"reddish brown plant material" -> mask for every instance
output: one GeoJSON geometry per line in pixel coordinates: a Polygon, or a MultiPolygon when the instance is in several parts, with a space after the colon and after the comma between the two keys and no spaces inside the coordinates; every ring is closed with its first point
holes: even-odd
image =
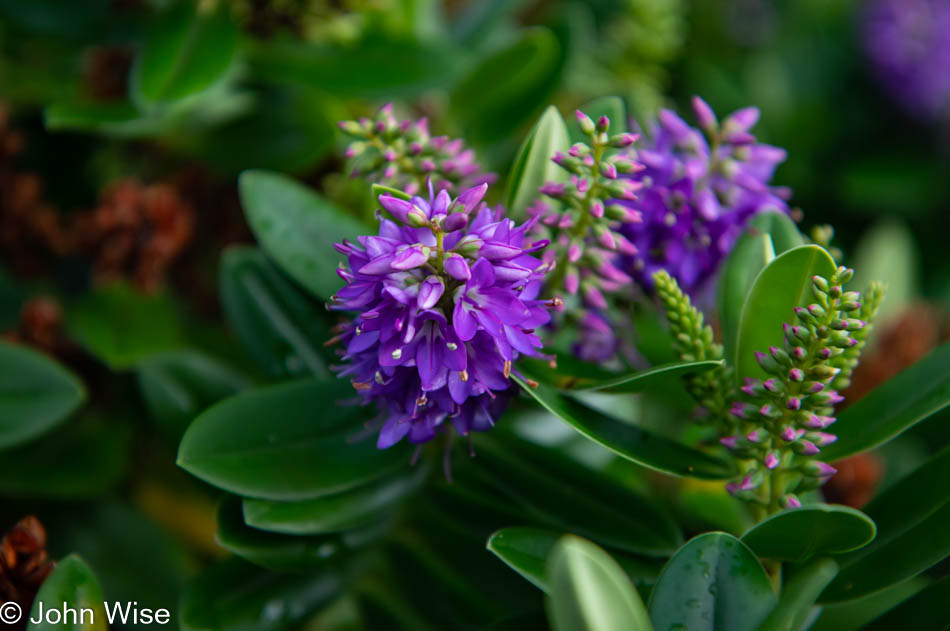
{"type": "Polygon", "coordinates": [[[51,355],[58,355],[66,350],[67,343],[63,334],[63,317],[62,310],[58,302],[53,298],[43,296],[28,299],[21,309],[19,325],[15,330],[6,332],[1,336],[9,341],[25,344],[34,347],[51,355]]]}
{"type": "MultiPolygon", "coordinates": [[[[7,531],[0,543],[0,603],[15,602],[20,606],[23,612],[28,612],[42,583],[53,569],[54,565],[49,559],[46,550],[46,532],[41,522],[34,516],[27,516],[7,531]]],[[[8,628],[20,629],[25,628],[25,620],[27,616],[23,615],[19,626],[14,625],[8,628]]]]}
{"type": "Polygon", "coordinates": [[[134,179],[122,179],[103,191],[97,208],[78,217],[74,227],[81,250],[92,258],[94,277],[101,282],[120,278],[130,278],[141,290],[152,291],[161,284],[169,268],[191,241],[193,232],[193,209],[182,198],[174,187],[161,183],[147,186],[134,179]]]}
{"type": "Polygon", "coordinates": [[[83,82],[86,90],[91,97],[98,101],[114,101],[124,98],[128,91],[128,79],[133,59],[133,53],[130,48],[119,46],[97,46],[86,51],[83,60],[83,82]]]}

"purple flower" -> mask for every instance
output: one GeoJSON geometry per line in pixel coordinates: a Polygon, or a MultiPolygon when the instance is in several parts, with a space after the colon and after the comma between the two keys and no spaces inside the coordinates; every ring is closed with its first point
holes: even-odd
{"type": "Polygon", "coordinates": [[[950,4],[945,0],[874,0],[867,5],[862,22],[864,48],[872,66],[872,70],[890,97],[897,101],[906,111],[921,118],[937,118],[946,114],[950,103],[950,4]]]}
{"type": "Polygon", "coordinates": [[[356,312],[342,335],[344,364],[338,374],[349,377],[364,401],[376,403],[380,410],[378,448],[387,448],[407,437],[412,444],[426,442],[452,424],[460,435],[489,429],[503,410],[511,389],[512,363],[521,355],[540,356],[541,341],[534,331],[548,322],[550,302],[537,299],[548,267],[532,255],[547,243],[526,241],[532,221],[519,226],[504,216],[501,208],[492,209],[481,203],[487,184],[464,191],[454,202],[444,189],[435,195],[431,183],[428,200],[416,196],[407,201],[383,195],[379,203],[396,221],[381,216],[379,234],[336,245],[349,264],[338,272],[347,284],[335,295],[330,308],[356,312]],[[453,219],[462,214],[466,221],[453,219]]]}
{"type": "Polygon", "coordinates": [[[709,106],[694,96],[693,109],[704,130],[693,128],[671,111],[663,109],[648,139],[632,154],[646,167],[628,176],[642,185],[635,200],[621,202],[638,213],[643,221],[623,224],[620,231],[638,251],[625,258],[624,268],[643,288],[652,289],[652,274],[661,269],[667,270],[687,292],[693,293],[714,275],[722,259],[728,254],[747,221],[754,215],[765,210],[788,212],[788,190],[769,185],[774,170],[786,157],[784,150],[756,142],[749,130],[758,119],[758,110],[751,108],[739,110],[718,124],[709,106]]]}

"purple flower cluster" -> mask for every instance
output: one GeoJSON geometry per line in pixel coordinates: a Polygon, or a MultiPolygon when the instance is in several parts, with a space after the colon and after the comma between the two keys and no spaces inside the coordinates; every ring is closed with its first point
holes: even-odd
{"type": "Polygon", "coordinates": [[[374,119],[362,118],[357,121],[342,121],[338,125],[343,132],[357,139],[346,149],[346,156],[351,162],[351,174],[355,177],[364,177],[370,181],[392,187],[412,195],[422,191],[427,181],[432,183],[436,191],[447,190],[454,192],[480,184],[493,182],[496,175],[482,172],[473,151],[465,147],[462,139],[451,139],[445,136],[430,136],[427,119],[397,121],[391,104],[385,104],[377,113],[374,119]]]}
{"type": "Polygon", "coordinates": [[[379,202],[391,218],[380,217],[379,235],[359,237],[359,244],[344,242],[336,247],[349,261],[339,272],[346,284],[333,299],[330,308],[355,312],[355,317],[342,334],[344,364],[339,373],[348,377],[365,401],[379,404],[381,428],[377,446],[386,449],[406,437],[413,443],[426,442],[452,424],[460,435],[489,429],[503,410],[511,389],[512,363],[521,355],[540,357],[541,342],[534,330],[548,322],[551,302],[538,299],[548,267],[532,254],[546,247],[547,241],[528,242],[526,236],[534,222],[518,225],[504,216],[501,208],[493,209],[481,202],[488,185],[467,189],[453,200],[445,189],[435,194],[430,183],[429,199],[380,196],[379,202]]]}
{"type": "Polygon", "coordinates": [[[831,279],[814,276],[812,289],[817,301],[806,308],[795,308],[797,324],[784,324],[784,347],[770,347],[768,353],[756,352],[757,363],[767,375],[766,379],[746,378],[741,390],[746,399],[734,402],[730,413],[739,421],[739,434],[722,438],[720,442],[741,458],[752,462],[742,480],[726,486],[730,493],[748,499],[757,499],[757,490],[770,476],[793,472],[800,477],[792,489],[782,483],[781,497],[773,497],[774,501],[790,507],[800,506],[800,501],[794,493],[818,487],[837,471],[826,463],[815,460],[823,447],[834,442],[837,437],[825,431],[835,422],[834,407],[845,399],[832,386],[841,369],[838,365],[848,349],[858,346],[860,336],[855,334],[867,326],[867,322],[853,317],[861,312],[860,295],[856,292],[844,292],[842,286],[853,275],[851,270],[840,268],[831,279]]]}
{"type": "Polygon", "coordinates": [[[693,293],[714,275],[720,263],[731,249],[747,221],[755,214],[767,210],[788,212],[789,190],[769,185],[774,169],[787,157],[784,150],[757,142],[750,130],[759,119],[757,108],[746,108],[733,113],[720,124],[709,106],[698,97],[693,97],[693,109],[701,129],[691,127],[672,111],[662,110],[646,144],[633,153],[644,168],[630,176],[642,185],[636,200],[622,202],[640,213],[642,221],[623,225],[621,232],[637,250],[636,254],[626,257],[624,268],[642,286],[651,291],[654,272],[666,269],[688,293],[693,293]]]}
{"type": "Polygon", "coordinates": [[[875,0],[868,3],[863,16],[863,33],[864,47],[872,66],[873,71],[891,97],[909,112],[922,118],[937,118],[947,114],[950,104],[950,3],[945,0],[875,0]]]}
{"type": "Polygon", "coordinates": [[[580,304],[567,307],[577,316],[579,339],[574,350],[583,360],[602,361],[614,356],[617,349],[617,340],[604,315],[608,308],[608,296],[624,286],[632,283],[632,279],[619,265],[621,255],[634,256],[638,251],[623,233],[622,226],[641,220],[638,212],[622,204],[620,200],[633,201],[642,184],[626,177],[642,167],[619,151],[633,144],[637,137],[628,133],[609,135],[610,120],[603,115],[596,123],[583,113],[576,111],[578,123],[590,142],[574,144],[567,153],[557,153],[551,160],[570,174],[567,182],[550,182],[541,187],[540,192],[556,203],[540,200],[528,211],[539,220],[535,234],[551,241],[552,245],[543,256],[556,269],[550,281],[556,290],[563,288],[569,297],[580,296],[580,304]]]}

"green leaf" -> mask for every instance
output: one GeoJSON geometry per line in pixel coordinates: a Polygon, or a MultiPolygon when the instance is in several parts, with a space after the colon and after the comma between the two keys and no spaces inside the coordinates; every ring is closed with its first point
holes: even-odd
{"type": "Polygon", "coordinates": [[[537,27],[527,30],[515,43],[481,60],[450,92],[450,110],[453,116],[467,131],[466,135],[478,142],[491,142],[505,138],[540,109],[557,85],[564,64],[565,56],[556,37],[546,28],[537,27]]]}
{"type": "Polygon", "coordinates": [[[269,569],[283,571],[303,571],[321,567],[345,554],[350,550],[370,542],[380,534],[385,523],[375,524],[373,528],[319,536],[295,536],[273,533],[248,527],[243,520],[240,498],[230,497],[222,502],[218,515],[218,528],[215,539],[223,548],[255,564],[269,569]]]}
{"type": "Polygon", "coordinates": [[[489,539],[486,547],[507,565],[524,578],[543,591],[548,592],[545,566],[548,556],[561,535],[553,531],[528,527],[511,527],[496,532],[489,539]]]}
{"type": "Polygon", "coordinates": [[[47,131],[76,131],[97,133],[116,138],[139,138],[157,136],[168,130],[170,126],[170,120],[162,117],[143,115],[129,102],[117,103],[60,103],[49,105],[44,111],[44,123],[47,131]]]}
{"type": "MultiPolygon", "coordinates": [[[[491,535],[487,543],[487,549],[497,556],[504,563],[528,581],[543,591],[549,593],[545,567],[547,559],[558,541],[565,533],[553,530],[531,527],[509,527],[498,531],[491,535]]],[[[657,569],[652,565],[625,555],[617,555],[613,557],[626,573],[628,578],[636,584],[647,583],[655,578],[657,569]]]]}
{"type": "Polygon", "coordinates": [[[353,240],[367,230],[357,220],[293,179],[277,173],[253,170],[244,172],[239,179],[239,189],[245,214],[252,230],[264,249],[292,278],[321,299],[327,300],[343,285],[335,272],[340,257],[333,246],[345,239],[353,240]]]}
{"type": "Polygon", "coordinates": [[[317,86],[330,93],[338,95],[389,99],[414,95],[431,88],[445,86],[446,78],[456,76],[459,71],[459,57],[455,50],[443,45],[391,40],[375,32],[362,41],[346,46],[324,46],[303,44],[299,41],[275,42],[248,42],[251,67],[255,75],[265,77],[278,82],[292,82],[309,86],[317,86]]]}
{"type": "Polygon", "coordinates": [[[340,571],[334,567],[325,567],[316,572],[301,574],[287,574],[268,571],[232,558],[216,563],[187,586],[181,598],[179,619],[182,631],[288,631],[299,628],[304,620],[338,596],[344,585],[340,571]]]}
{"type": "Polygon", "coordinates": [[[170,9],[151,21],[147,40],[133,67],[130,78],[131,91],[135,101],[145,106],[173,101],[199,93],[223,79],[236,54],[239,34],[237,26],[231,19],[228,4],[206,6],[197,3],[178,1],[170,9]]]}
{"type": "Polygon", "coordinates": [[[547,182],[566,181],[570,174],[551,160],[557,152],[565,152],[571,147],[566,126],[558,110],[553,106],[548,106],[519,149],[509,175],[505,199],[506,206],[511,214],[516,217],[524,217],[527,208],[540,197],[539,188],[547,182]]]}
{"type": "Polygon", "coordinates": [[[837,577],[822,594],[821,602],[835,602],[854,599],[877,591],[914,576],[946,558],[950,552],[950,488],[946,483],[950,478],[950,449],[945,449],[919,468],[896,482],[865,506],[865,512],[877,523],[878,535],[870,545],[838,558],[841,568],[837,577]]]}
{"type": "Polygon", "coordinates": [[[777,606],[757,631],[797,631],[801,629],[820,593],[837,574],[838,565],[834,560],[827,558],[818,558],[807,565],[798,569],[784,585],[777,606]]]}
{"type": "Polygon", "coordinates": [[[372,198],[373,198],[375,204],[379,197],[384,194],[387,194],[402,200],[409,201],[412,196],[401,190],[376,183],[371,185],[372,198]]]}
{"type": "Polygon", "coordinates": [[[636,393],[649,391],[670,382],[680,382],[681,378],[687,375],[698,374],[722,366],[722,361],[716,360],[672,363],[653,367],[649,369],[605,379],[589,379],[579,378],[573,382],[575,389],[585,391],[600,391],[610,393],[636,393]]]}
{"type": "Polygon", "coordinates": [[[323,347],[331,335],[324,310],[317,307],[311,298],[300,291],[255,248],[236,246],[228,249],[223,253],[219,279],[221,299],[227,320],[250,355],[268,374],[276,378],[311,375],[324,378],[331,377],[323,347]]]}
{"type": "Polygon", "coordinates": [[[550,593],[547,603],[548,614],[555,631],[650,631],[654,628],[639,595],[619,566],[608,554],[591,542],[572,536],[565,536],[557,543],[548,561],[548,573],[550,585],[550,593]]]}
{"type": "Polygon", "coordinates": [[[76,610],[76,615],[66,615],[57,623],[48,618],[39,623],[29,622],[28,631],[83,630],[87,631],[104,630],[108,628],[104,607],[102,589],[92,569],[79,556],[71,555],[58,562],[54,570],[45,580],[36,596],[30,616],[31,620],[40,619],[40,606],[46,611],[58,609],[61,614],[65,606],[76,610]]]}
{"type": "MultiPolygon", "coordinates": [[[[628,131],[628,120],[626,106],[623,99],[618,96],[603,96],[595,99],[583,105],[579,109],[595,121],[601,116],[607,116],[610,121],[609,135],[614,135],[628,131]]],[[[569,127],[571,143],[582,142],[588,142],[589,138],[580,131],[578,125],[574,124],[569,127]]]]}
{"type": "Polygon", "coordinates": [[[890,218],[876,224],[861,237],[854,250],[853,266],[855,273],[852,285],[863,290],[871,281],[883,283],[887,288],[877,315],[877,322],[884,322],[906,309],[911,302],[918,298],[921,271],[920,266],[920,249],[911,231],[905,224],[894,218],[890,218]],[[887,255],[881,256],[884,251],[887,255]]]}
{"type": "Polygon", "coordinates": [[[773,591],[768,577],[753,553],[739,540],[729,534],[713,532],[698,536],[686,543],[669,561],[652,593],[649,604],[651,618],[657,629],[686,629],[693,631],[755,631],[777,603],[777,598],[773,591]]]}
{"type": "Polygon", "coordinates": [[[782,561],[802,562],[816,555],[838,554],[853,551],[866,545],[875,538],[876,530],[874,522],[862,512],[847,506],[816,504],[794,509],[789,509],[775,514],[757,524],[743,535],[741,540],[761,558],[774,559],[782,561]]]}
{"type": "Polygon", "coordinates": [[[543,384],[535,388],[528,386],[515,376],[522,389],[543,407],[583,435],[613,452],[638,464],[659,471],[675,475],[709,479],[727,479],[734,475],[733,463],[726,459],[702,452],[661,436],[649,432],[634,425],[622,422],[598,412],[571,398],[559,393],[551,387],[543,384]]]}
{"type": "Polygon", "coordinates": [[[25,347],[0,341],[0,449],[12,447],[34,439],[51,430],[63,421],[81,405],[86,395],[82,382],[70,372],[44,355],[25,347]]]}
{"type": "Polygon", "coordinates": [[[218,401],[250,387],[251,383],[249,379],[229,366],[209,356],[194,350],[166,351],[149,357],[138,365],[138,386],[152,417],[178,441],[190,422],[203,410],[218,401]]]}
{"type": "Polygon", "coordinates": [[[912,366],[886,382],[840,413],[833,428],[839,439],[822,451],[823,458],[832,461],[872,448],[887,442],[918,423],[945,408],[950,402],[950,342],[939,347],[912,366]]]}
{"type": "Polygon", "coordinates": [[[807,245],[790,249],[773,260],[759,273],[750,289],[741,313],[733,364],[736,368],[736,378],[741,385],[746,377],[763,378],[767,376],[755,360],[755,351],[765,352],[771,346],[781,346],[783,338],[782,323],[793,321],[795,307],[808,305],[812,300],[811,280],[814,275],[829,277],[836,271],[835,262],[823,248],[813,245],[807,245]]]}
{"type": "Polygon", "coordinates": [[[309,499],[350,489],[390,473],[407,461],[407,454],[400,446],[378,451],[372,438],[357,439],[366,432],[361,423],[363,411],[341,400],[354,396],[346,382],[303,380],[248,391],[220,402],[199,416],[186,431],[179,449],[178,465],[209,483],[236,494],[264,499],[289,500],[309,499]]]}
{"type": "Polygon", "coordinates": [[[74,500],[96,497],[110,490],[120,481],[126,469],[130,434],[128,425],[117,426],[83,418],[64,427],[37,441],[3,452],[0,456],[0,494],[17,497],[74,500]]]}
{"type": "Polygon", "coordinates": [[[862,631],[891,631],[895,629],[922,629],[945,630],[950,627],[950,620],[947,615],[947,604],[950,599],[950,576],[945,576],[879,617],[869,624],[862,628],[862,631]]]}
{"type": "Polygon", "coordinates": [[[251,527],[272,532],[298,535],[330,533],[368,525],[372,522],[389,516],[400,503],[417,490],[426,477],[427,469],[423,466],[417,466],[410,470],[389,476],[351,490],[310,500],[291,502],[280,502],[248,498],[243,499],[243,520],[251,527]]]}
{"type": "Polygon", "coordinates": [[[875,593],[850,601],[834,604],[822,605],[819,616],[812,626],[809,631],[856,631],[888,610],[911,597],[925,587],[928,581],[922,575],[896,584],[875,593]]]}
{"type": "Polygon", "coordinates": [[[166,294],[148,295],[137,291],[127,284],[117,283],[94,290],[77,301],[67,313],[67,330],[71,336],[97,358],[114,370],[132,369],[143,357],[179,346],[182,338],[180,320],[174,304],[166,294]]]}
{"type": "Polygon", "coordinates": [[[776,255],[805,243],[793,221],[784,213],[768,211],[759,214],[752,218],[733,248],[723,266],[718,284],[717,306],[723,337],[725,357],[735,357],[736,341],[741,311],[749,291],[757,275],[776,255]]]}
{"type": "MultiPolygon", "coordinates": [[[[468,470],[482,489],[487,489],[494,501],[501,504],[501,511],[511,510],[527,525],[539,525],[585,536],[601,544],[629,553],[664,557],[676,549],[681,540],[678,528],[668,514],[649,500],[601,473],[589,469],[554,451],[511,436],[500,435],[481,437],[475,444],[478,462],[468,470]]],[[[456,476],[462,485],[463,470],[456,476]]]]}

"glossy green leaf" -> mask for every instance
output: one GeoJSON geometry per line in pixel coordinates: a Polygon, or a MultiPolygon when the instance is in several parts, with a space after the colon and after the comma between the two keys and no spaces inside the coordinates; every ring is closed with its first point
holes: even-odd
{"type": "Polygon", "coordinates": [[[884,322],[906,309],[918,296],[921,272],[920,249],[910,229],[893,215],[886,220],[878,223],[862,235],[853,252],[853,267],[855,271],[853,286],[862,290],[871,282],[879,282],[888,287],[877,313],[877,322],[884,322]]]}
{"type": "Polygon", "coordinates": [[[783,561],[800,562],[816,555],[839,554],[852,551],[864,546],[874,539],[876,532],[875,523],[861,511],[845,506],[822,504],[817,504],[795,509],[789,509],[775,514],[757,524],[743,535],[741,540],[755,552],[758,557],[783,561]]]}
{"type": "Polygon", "coordinates": [[[856,631],[887,611],[921,591],[928,582],[923,576],[919,576],[857,599],[845,602],[821,605],[820,614],[808,631],[856,631]]]}
{"type": "Polygon", "coordinates": [[[242,205],[252,230],[266,252],[296,281],[322,299],[327,300],[343,285],[335,271],[341,257],[332,246],[346,239],[353,240],[367,230],[359,222],[308,188],[284,175],[263,171],[247,171],[241,175],[239,183],[242,205]]]}
{"type": "Polygon", "coordinates": [[[950,576],[945,576],[935,582],[865,626],[861,631],[891,631],[897,629],[932,629],[936,631],[944,631],[950,627],[950,618],[947,613],[947,604],[950,600],[950,576]]]}
{"type": "MultiPolygon", "coordinates": [[[[533,527],[508,527],[493,533],[487,543],[487,549],[513,570],[544,592],[549,592],[545,566],[548,558],[558,541],[564,536],[563,532],[533,527]]],[[[647,584],[656,579],[658,569],[653,564],[621,554],[617,554],[613,557],[634,584],[647,584]]]]}
{"type": "Polygon", "coordinates": [[[527,30],[514,44],[483,59],[455,86],[450,95],[450,111],[467,131],[467,136],[478,142],[490,142],[504,138],[543,107],[549,94],[556,88],[564,62],[565,56],[556,37],[547,28],[538,27],[527,30]]]}
{"type": "Polygon", "coordinates": [[[236,55],[239,35],[237,25],[231,20],[228,5],[205,5],[180,1],[151,22],[147,40],[133,67],[130,80],[132,94],[136,102],[145,105],[169,102],[199,93],[222,79],[236,55]]]}
{"type": "Polygon", "coordinates": [[[215,539],[223,548],[244,559],[268,569],[287,571],[302,571],[321,567],[345,554],[349,551],[370,542],[380,534],[385,523],[376,523],[373,528],[316,536],[295,536],[268,532],[247,526],[243,520],[240,498],[228,497],[221,505],[218,515],[218,528],[215,539]]]}
{"type": "Polygon", "coordinates": [[[72,500],[96,497],[110,490],[118,484],[126,470],[131,433],[128,426],[107,424],[91,419],[81,418],[36,441],[0,453],[0,493],[7,496],[72,500]]]}
{"type": "Polygon", "coordinates": [[[793,221],[784,213],[769,211],[754,216],[736,242],[722,268],[718,282],[717,305],[723,337],[725,357],[734,357],[736,340],[742,307],[757,275],[775,256],[787,250],[804,244],[804,240],[793,221]]]}
{"type": "Polygon", "coordinates": [[[76,410],[86,398],[85,389],[81,381],[69,371],[44,355],[26,347],[0,341],[0,449],[8,448],[32,440],[54,428],[76,410]]]}
{"type": "Polygon", "coordinates": [[[927,418],[950,405],[950,342],[939,347],[912,366],[884,383],[863,398],[841,412],[833,428],[839,439],[822,451],[824,459],[832,461],[881,445],[927,418]]]}
{"type": "Polygon", "coordinates": [[[92,569],[79,556],[71,555],[58,562],[54,570],[45,580],[36,596],[30,616],[31,620],[45,619],[38,623],[30,622],[26,629],[30,631],[78,630],[87,631],[105,631],[108,627],[104,608],[102,588],[92,569]],[[59,618],[53,618],[50,610],[58,610],[61,615],[65,606],[76,611],[76,615],[69,614],[59,618]],[[46,613],[46,617],[40,615],[41,606],[46,613]]]}
{"type": "Polygon", "coordinates": [[[176,307],[166,294],[151,295],[142,293],[125,284],[117,283],[97,289],[81,298],[67,312],[67,330],[71,336],[97,358],[114,370],[123,370],[132,368],[142,359],[157,352],[181,346],[182,326],[176,307]]]}
{"type": "Polygon", "coordinates": [[[556,545],[548,561],[547,570],[550,586],[550,592],[547,602],[548,615],[554,631],[652,631],[653,627],[644,605],[639,595],[618,564],[605,552],[593,543],[574,536],[565,536],[556,545]]]}
{"type": "Polygon", "coordinates": [[[722,361],[714,360],[707,361],[681,362],[656,366],[649,369],[607,379],[588,380],[592,383],[585,383],[582,379],[576,389],[583,390],[600,391],[610,393],[637,393],[651,390],[661,385],[671,382],[679,382],[683,376],[702,373],[722,366],[722,361]]]}
{"type": "Polygon", "coordinates": [[[226,318],[250,356],[273,378],[311,375],[329,379],[331,375],[324,345],[331,336],[329,322],[325,311],[319,307],[315,300],[298,289],[256,248],[238,246],[226,250],[222,257],[219,281],[221,298],[226,318]]]}
{"type": "Polygon", "coordinates": [[[506,206],[514,217],[524,217],[526,209],[540,197],[539,188],[547,182],[568,180],[569,173],[554,163],[552,159],[557,152],[565,152],[571,147],[566,126],[558,110],[553,106],[549,106],[544,112],[519,149],[509,175],[505,199],[506,206]]]}
{"type": "MultiPolygon", "coordinates": [[[[609,133],[612,135],[626,132],[628,128],[628,120],[626,106],[622,98],[618,96],[603,96],[581,105],[578,109],[588,115],[591,119],[596,121],[601,116],[607,116],[610,121],[609,133]]],[[[572,124],[569,129],[571,142],[589,142],[589,138],[581,132],[577,124],[572,124]]]]}
{"type": "Polygon", "coordinates": [[[755,631],[777,604],[777,598],[773,591],[768,577],[753,553],[739,540],[729,534],[713,532],[698,536],[686,543],[669,561],[652,593],[649,604],[651,618],[657,629],[688,629],[692,631],[755,631]]]}
{"type": "Polygon", "coordinates": [[[400,503],[417,490],[428,474],[425,466],[417,466],[410,470],[392,475],[351,490],[310,500],[291,502],[280,502],[249,498],[243,500],[243,520],[251,527],[278,533],[303,535],[336,532],[367,525],[382,518],[387,518],[400,503]]]}
{"type": "Polygon", "coordinates": [[[621,456],[646,467],[670,474],[708,479],[728,479],[734,474],[733,463],[724,458],[702,452],[664,437],[649,432],[634,425],[622,422],[598,412],[575,400],[558,392],[551,387],[543,384],[535,388],[526,385],[516,378],[523,390],[547,410],[588,438],[621,456]]]}
{"type": "MultiPolygon", "coordinates": [[[[668,514],[648,499],[601,473],[589,469],[554,451],[514,437],[500,435],[482,437],[474,444],[479,461],[470,470],[480,488],[487,490],[504,513],[508,509],[520,516],[520,524],[539,525],[584,536],[606,546],[629,553],[663,557],[674,551],[681,541],[679,530],[668,514]]],[[[459,471],[460,484],[465,471],[459,471]]]]}
{"type": "Polygon", "coordinates": [[[187,430],[179,448],[178,464],[191,473],[211,484],[240,495],[275,500],[309,499],[350,489],[392,472],[407,461],[407,453],[398,446],[385,450],[376,450],[375,439],[366,436],[361,421],[365,412],[361,407],[344,404],[343,400],[353,398],[352,390],[346,382],[302,380],[248,391],[220,402],[199,416],[187,430]]]}
{"type": "Polygon", "coordinates": [[[839,558],[841,569],[837,577],[822,594],[822,602],[836,602],[858,598],[912,577],[950,556],[950,487],[946,484],[950,477],[950,449],[945,449],[922,466],[893,484],[866,506],[864,511],[877,523],[878,535],[871,544],[839,558]]]}
{"type": "Polygon", "coordinates": [[[234,558],[216,563],[187,586],[181,597],[179,619],[182,631],[290,631],[298,628],[305,619],[338,596],[344,586],[343,576],[337,567],[325,567],[316,572],[290,574],[268,571],[234,558]]]}
{"type": "Polygon", "coordinates": [[[179,439],[191,421],[203,410],[218,401],[250,387],[251,383],[247,377],[225,364],[209,356],[195,350],[178,350],[160,353],[143,360],[138,366],[138,384],[145,403],[153,417],[172,436],[179,439]]]}
{"type": "Polygon", "coordinates": [[[794,321],[794,307],[807,305],[812,301],[811,280],[814,275],[829,277],[836,271],[835,262],[823,248],[813,245],[807,245],[790,249],[773,260],[759,273],[749,291],[741,313],[733,364],[736,368],[736,376],[739,383],[743,383],[745,377],[763,378],[767,376],[755,360],[755,351],[765,352],[771,346],[781,346],[783,338],[782,323],[794,321]]]}
{"type": "Polygon", "coordinates": [[[783,585],[778,604],[758,630],[759,631],[796,631],[800,630],[821,592],[836,575],[838,570],[838,565],[834,560],[827,558],[818,558],[796,571],[783,585]]]}

